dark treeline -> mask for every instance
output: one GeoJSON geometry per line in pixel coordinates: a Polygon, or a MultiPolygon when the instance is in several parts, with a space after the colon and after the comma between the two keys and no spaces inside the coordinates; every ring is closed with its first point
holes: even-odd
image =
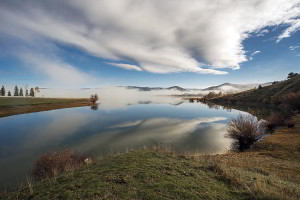
{"type": "MultiPolygon", "coordinates": [[[[19,88],[17,85],[14,87],[14,91],[13,96],[18,97],[35,97],[35,89],[33,88],[32,87],[29,91],[26,86],[25,91],[25,93],[22,87],[19,88]]],[[[10,92],[8,89],[7,93],[5,87],[2,85],[0,92],[0,96],[12,96],[11,90],[10,92]]]]}

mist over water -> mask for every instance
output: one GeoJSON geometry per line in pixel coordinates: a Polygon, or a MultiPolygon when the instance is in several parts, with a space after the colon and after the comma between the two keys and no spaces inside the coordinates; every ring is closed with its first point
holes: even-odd
{"type": "Polygon", "coordinates": [[[35,93],[37,97],[44,97],[67,98],[89,98],[91,94],[98,94],[100,98],[101,106],[102,109],[115,109],[124,108],[129,105],[153,103],[158,104],[178,104],[184,101],[180,98],[174,98],[173,95],[195,94],[196,95],[206,94],[207,92],[199,90],[193,90],[181,91],[174,89],[166,89],[146,91],[141,91],[137,89],[129,89],[125,87],[116,87],[113,86],[109,87],[99,88],[77,89],[41,89],[39,93],[35,93]]]}

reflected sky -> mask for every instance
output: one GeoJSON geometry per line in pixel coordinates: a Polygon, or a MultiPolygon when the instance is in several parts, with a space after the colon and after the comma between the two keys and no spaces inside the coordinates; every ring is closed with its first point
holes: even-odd
{"type": "Polygon", "coordinates": [[[239,111],[232,110],[231,112],[218,108],[209,108],[208,106],[198,103],[190,103],[186,102],[178,105],[162,103],[157,103],[137,104],[119,108],[111,108],[105,107],[106,103],[101,102],[97,110],[92,110],[88,107],[72,108],[12,116],[4,118],[0,118],[0,168],[1,186],[14,184],[30,171],[33,162],[37,156],[46,151],[64,148],[70,148],[80,152],[92,154],[96,156],[102,154],[113,152],[123,152],[127,149],[141,148],[145,145],[161,144],[172,145],[186,151],[194,152],[224,152],[230,145],[230,140],[223,137],[226,131],[226,125],[231,118],[237,115],[239,111]]]}

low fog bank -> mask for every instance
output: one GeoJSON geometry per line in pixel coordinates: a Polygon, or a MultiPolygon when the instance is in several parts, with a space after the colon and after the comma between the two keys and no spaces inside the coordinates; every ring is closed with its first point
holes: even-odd
{"type": "Polygon", "coordinates": [[[112,86],[110,87],[99,88],[67,89],[59,89],[45,88],[41,88],[39,92],[35,94],[38,97],[46,97],[69,98],[86,98],[95,93],[103,97],[107,97],[111,96],[116,97],[116,96],[125,97],[129,96],[134,95],[142,97],[165,96],[188,95],[197,95],[201,96],[206,94],[209,92],[207,91],[203,91],[199,89],[193,89],[181,91],[176,89],[153,89],[150,91],[142,91],[137,88],[132,88],[112,86]]]}
{"type": "Polygon", "coordinates": [[[138,104],[146,104],[150,103],[163,104],[171,104],[175,105],[179,104],[183,102],[182,98],[178,97],[178,98],[171,96],[174,95],[180,95],[184,93],[184,92],[176,90],[170,90],[148,91],[140,91],[137,89],[129,89],[125,87],[105,87],[107,88],[83,89],[53,89],[41,88],[37,94],[36,92],[36,97],[66,98],[89,98],[91,94],[98,94],[99,98],[100,98],[101,108],[108,109],[112,109],[123,108],[129,105],[138,104]]]}

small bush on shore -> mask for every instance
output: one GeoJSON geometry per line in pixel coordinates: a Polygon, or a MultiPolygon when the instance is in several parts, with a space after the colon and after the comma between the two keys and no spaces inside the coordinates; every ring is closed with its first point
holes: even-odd
{"type": "Polygon", "coordinates": [[[67,171],[71,171],[76,169],[88,163],[86,162],[90,160],[88,157],[78,153],[72,151],[68,149],[66,149],[61,151],[44,153],[35,161],[32,172],[34,178],[38,180],[45,178],[56,176],[56,175],[67,171]]]}
{"type": "Polygon", "coordinates": [[[239,115],[237,118],[233,119],[229,122],[226,137],[230,138],[234,140],[233,146],[231,146],[235,149],[238,149],[239,151],[243,151],[250,148],[252,144],[253,144],[259,139],[260,139],[264,132],[260,127],[256,117],[255,117],[251,115],[239,115]]]}
{"type": "Polygon", "coordinates": [[[93,95],[90,96],[90,101],[92,104],[96,104],[96,103],[99,99],[99,98],[97,94],[93,95]]]}

